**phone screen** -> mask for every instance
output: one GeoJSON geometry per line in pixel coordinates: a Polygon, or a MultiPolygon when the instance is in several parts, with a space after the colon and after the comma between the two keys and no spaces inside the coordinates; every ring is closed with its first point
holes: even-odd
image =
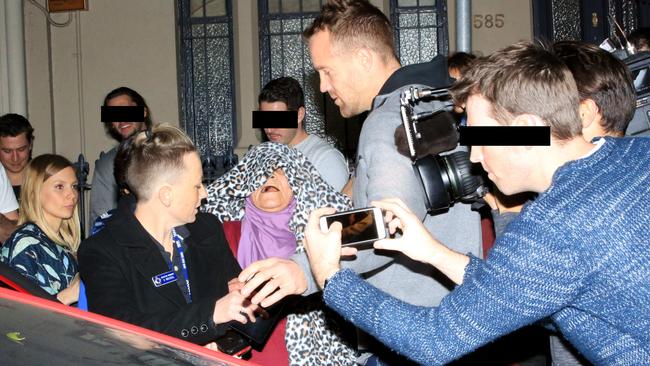
{"type": "Polygon", "coordinates": [[[328,227],[335,222],[340,222],[342,226],[342,245],[377,240],[379,237],[375,220],[375,216],[372,209],[365,210],[345,213],[325,217],[328,227]]]}

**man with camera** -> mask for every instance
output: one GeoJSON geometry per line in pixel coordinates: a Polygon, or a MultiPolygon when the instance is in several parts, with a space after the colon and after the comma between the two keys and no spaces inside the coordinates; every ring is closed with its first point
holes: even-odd
{"type": "MultiPolygon", "coordinates": [[[[441,238],[458,252],[480,255],[481,241],[479,215],[466,204],[458,204],[450,208],[448,212],[435,216],[427,215],[423,191],[413,171],[410,159],[398,153],[394,143],[395,129],[402,124],[399,107],[400,92],[415,84],[415,73],[404,72],[396,58],[391,24],[382,12],[365,0],[337,0],[328,2],[314,22],[303,34],[308,44],[313,65],[319,74],[321,92],[328,92],[344,118],[369,111],[360,135],[353,193],[354,207],[359,208],[368,206],[370,201],[390,197],[400,197],[435,236],[441,238]]],[[[435,269],[412,260],[401,254],[360,250],[354,259],[345,264],[359,273],[363,273],[371,283],[394,296],[413,305],[436,306],[454,285],[435,269]]],[[[252,278],[242,290],[247,295],[269,279],[268,283],[251,299],[257,304],[269,295],[261,304],[266,306],[289,294],[309,294],[318,290],[312,277],[305,254],[293,256],[292,260],[270,259],[254,263],[241,273],[240,280],[252,278]]],[[[446,66],[439,70],[447,81],[446,66]]]]}
{"type": "Polygon", "coordinates": [[[551,146],[472,146],[472,161],[480,162],[498,188],[505,194],[532,191],[540,194],[506,229],[485,261],[451,250],[429,234],[414,214],[400,200],[390,199],[372,203],[388,212],[389,231],[402,230],[403,237],[375,242],[375,248],[400,251],[412,258],[434,266],[459,285],[436,307],[416,307],[381,292],[348,269],[340,269],[340,226],[334,223],[326,233],[317,227],[319,217],[332,209],[322,209],[313,213],[306,229],[306,247],[315,277],[324,294],[326,304],[396,351],[424,364],[445,364],[523,326],[549,318],[568,340],[593,364],[637,365],[650,363],[650,248],[646,245],[650,220],[650,140],[645,138],[602,138],[592,143],[583,139],[578,90],[568,67],[549,47],[522,41],[478,61],[472,70],[451,89],[455,101],[467,106],[468,126],[501,128],[550,126],[551,146]]]}

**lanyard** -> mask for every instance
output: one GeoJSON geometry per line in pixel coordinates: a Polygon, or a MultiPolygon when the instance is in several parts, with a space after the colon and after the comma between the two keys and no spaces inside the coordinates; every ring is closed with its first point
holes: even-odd
{"type": "Polygon", "coordinates": [[[175,245],[178,254],[185,279],[187,289],[188,293],[189,302],[191,303],[192,299],[188,273],[183,247],[182,248],[183,238],[178,235],[174,229],[172,229],[172,240],[175,245]]]}

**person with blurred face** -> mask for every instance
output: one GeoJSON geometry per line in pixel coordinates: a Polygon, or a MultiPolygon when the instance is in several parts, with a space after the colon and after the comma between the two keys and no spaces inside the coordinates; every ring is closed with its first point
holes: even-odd
{"type": "MultiPolygon", "coordinates": [[[[90,223],[93,223],[102,214],[116,207],[119,196],[119,190],[113,174],[115,157],[117,153],[117,145],[106,152],[100,153],[100,157],[95,162],[90,197],[90,223]]],[[[107,133],[109,135],[118,142],[120,142],[140,131],[151,128],[152,124],[151,113],[144,99],[139,93],[132,89],[127,87],[119,87],[108,93],[104,99],[103,106],[108,107],[134,107],[132,106],[144,107],[144,111],[143,122],[106,122],[104,126],[107,133]]]]}
{"type": "Polygon", "coordinates": [[[34,282],[49,294],[57,296],[58,300],[67,305],[77,302],[79,291],[79,280],[76,257],[81,235],[77,207],[77,177],[72,165],[66,158],[58,155],[46,154],[37,157],[30,162],[25,170],[25,178],[21,195],[19,227],[11,236],[2,248],[0,259],[34,282]]]}
{"type": "Polygon", "coordinates": [[[31,158],[31,154],[34,140],[34,130],[28,120],[23,116],[16,114],[7,114],[0,117],[0,161],[5,169],[17,199],[19,199],[21,186],[23,181],[25,167],[31,158]]]}
{"type": "Polygon", "coordinates": [[[314,166],[323,179],[337,191],[341,191],[349,177],[347,162],[341,152],[316,135],[306,133],[304,124],[305,118],[304,93],[298,81],[290,77],[282,77],[272,80],[266,84],[260,93],[258,100],[260,111],[297,111],[298,119],[296,128],[264,128],[264,132],[270,141],[282,143],[301,151],[314,166]]]}
{"type": "Polygon", "coordinates": [[[228,281],[237,276],[240,269],[227,244],[221,223],[212,215],[198,212],[201,200],[207,196],[202,181],[202,169],[199,156],[191,140],[180,129],[167,125],[160,125],[134,136],[126,165],[126,183],[136,201],[121,200],[116,211],[103,229],[82,242],[79,252],[79,265],[86,289],[89,310],[198,344],[209,344],[225,334],[229,321],[255,321],[256,306],[251,305],[237,290],[229,291],[228,281]]]}

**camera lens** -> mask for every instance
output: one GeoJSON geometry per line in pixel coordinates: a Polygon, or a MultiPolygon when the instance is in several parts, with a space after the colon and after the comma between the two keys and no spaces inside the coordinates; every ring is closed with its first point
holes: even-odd
{"type": "Polygon", "coordinates": [[[484,181],[482,177],[482,173],[469,159],[469,153],[464,151],[459,151],[439,157],[441,165],[445,167],[442,173],[446,189],[450,196],[452,203],[459,200],[478,199],[483,195],[483,190],[479,189],[484,185],[484,181]]]}

